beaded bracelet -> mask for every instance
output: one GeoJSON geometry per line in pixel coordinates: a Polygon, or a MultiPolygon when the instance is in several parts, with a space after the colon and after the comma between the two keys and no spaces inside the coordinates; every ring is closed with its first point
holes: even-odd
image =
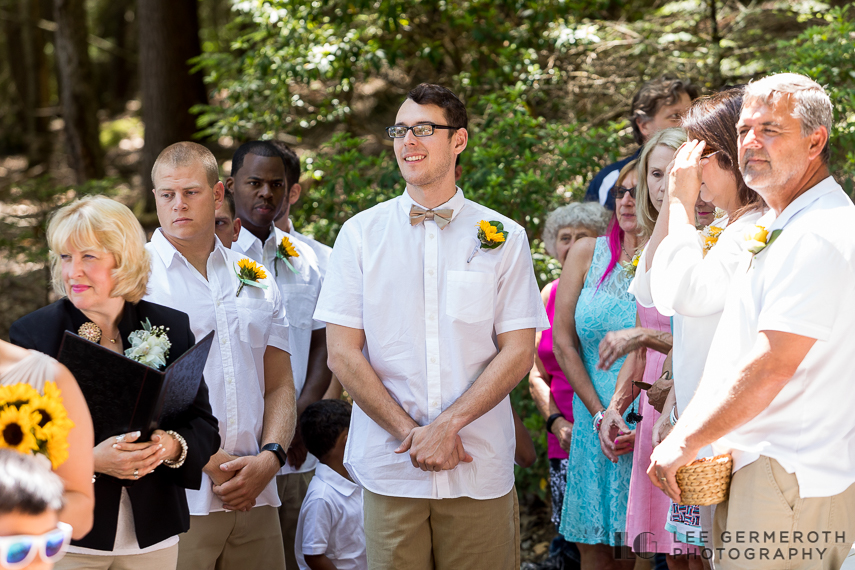
{"type": "Polygon", "coordinates": [[[184,463],[187,456],[188,446],[185,439],[178,433],[172,430],[168,430],[165,432],[177,440],[182,449],[181,453],[178,459],[173,461],[168,460],[164,460],[163,464],[171,468],[180,468],[184,463]]]}
{"type": "Polygon", "coordinates": [[[669,416],[670,422],[672,426],[676,426],[677,421],[676,410],[676,406],[673,406],[669,416]]]}
{"type": "Polygon", "coordinates": [[[593,433],[599,433],[601,424],[603,420],[604,415],[604,411],[600,410],[593,418],[593,433]]]}

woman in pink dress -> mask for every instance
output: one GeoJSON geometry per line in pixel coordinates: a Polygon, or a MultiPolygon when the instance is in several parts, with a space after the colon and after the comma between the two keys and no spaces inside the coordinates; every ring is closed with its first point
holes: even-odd
{"type": "MultiPolygon", "coordinates": [[[[623,453],[634,452],[627,511],[625,544],[637,553],[668,555],[669,568],[678,568],[680,563],[671,555],[676,547],[685,550],[684,545],[675,543],[671,534],[665,531],[661,522],[670,508],[669,498],[652,484],[646,474],[652,449],[652,429],[660,414],[649,404],[646,393],[632,385],[637,379],[652,385],[661,374],[664,362],[672,344],[670,319],[662,315],[654,308],[647,308],[638,303],[636,328],[608,334],[600,346],[601,367],[609,367],[616,358],[628,354],[619,374],[614,395],[604,415],[600,430],[600,442],[604,454],[614,461],[623,453]],[[632,404],[640,415],[633,429],[623,421],[623,413],[632,404]]],[[[645,240],[650,237],[665,195],[668,167],[680,145],[686,141],[686,134],[680,129],[667,129],[654,136],[645,146],[639,159],[636,207],[639,228],[645,240]]],[[[637,296],[648,290],[646,256],[642,251],[630,271],[635,273],[629,291],[637,296]]]]}
{"type": "MultiPolygon", "coordinates": [[[[553,352],[552,331],[551,327],[536,336],[537,351],[534,365],[529,376],[529,387],[532,398],[548,426],[547,435],[552,511],[552,521],[558,530],[566,485],[567,468],[573,423],[573,390],[561,369],[553,352]]],[[[610,214],[596,202],[563,205],[550,213],[546,220],[542,238],[548,254],[555,258],[562,267],[572,246],[583,237],[598,237],[604,233],[610,214]]],[[[562,559],[578,557],[578,551],[559,534],[552,542],[547,560],[540,564],[540,568],[560,568],[562,559]]],[[[559,279],[547,284],[541,292],[551,326],[554,316],[556,291],[559,279]]]]}

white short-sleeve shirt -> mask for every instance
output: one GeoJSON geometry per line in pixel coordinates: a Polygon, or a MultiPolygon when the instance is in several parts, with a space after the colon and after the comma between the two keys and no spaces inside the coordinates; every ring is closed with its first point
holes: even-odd
{"type": "MultiPolygon", "coordinates": [[[[187,313],[194,336],[199,340],[213,330],[215,334],[204,372],[213,414],[218,420],[222,448],[230,454],[242,456],[259,454],[262,435],[265,385],[263,359],[265,350],[270,346],[289,352],[289,330],[279,290],[272,278],[271,270],[263,268],[267,275],[263,282],[267,289],[245,286],[237,297],[239,283],[236,273],[237,262],[247,256],[226,248],[215,237],[215,246],[207,261],[206,280],[157,228],[146,247],[150,252],[152,270],[145,299],[187,313]]],[[[203,473],[201,490],[186,490],[191,515],[203,515],[223,510],[222,501],[213,493],[210,479],[203,473]]],[[[279,506],[280,502],[274,478],[256,500],[256,506],[279,506]]]]}
{"type": "Polygon", "coordinates": [[[756,223],[769,231],[782,230],[776,241],[755,256],[746,251],[734,275],[718,329],[715,334],[704,372],[704,382],[713,381],[720,391],[728,389],[746,363],[761,331],[779,331],[817,339],[815,343],[786,385],[764,411],[713,444],[714,453],[732,452],[736,470],[764,455],[777,460],[788,472],[796,474],[802,498],[838,495],[855,481],[855,430],[850,427],[855,406],[855,373],[852,366],[852,340],[855,334],[855,236],[851,229],[855,206],[830,176],[794,200],[778,217],[771,210],[756,223]]]}
{"type": "MultiPolygon", "coordinates": [[[[314,312],[322,283],[320,269],[314,251],[302,241],[272,226],[272,231],[264,243],[246,229],[242,230],[237,241],[233,243],[232,250],[241,253],[273,270],[273,278],[279,288],[289,326],[289,340],[291,351],[291,364],[297,398],[299,398],[306,381],[311,343],[312,331],[326,327],[323,322],[315,321],[312,316],[314,312]],[[289,258],[289,262],[299,273],[295,274],[280,260],[276,258],[276,251],[284,236],[288,236],[299,256],[289,258]]],[[[309,453],[300,468],[296,469],[287,461],[280,471],[280,475],[297,472],[301,473],[313,470],[317,464],[317,459],[309,453]]]]}
{"type": "Polygon", "coordinates": [[[295,236],[311,247],[317,257],[322,277],[325,276],[330,257],[332,252],[332,248],[310,237],[304,235],[297,231],[291,219],[289,218],[290,235],[295,236]]]}
{"type": "Polygon", "coordinates": [[[357,485],[324,464],[319,464],[309,486],[300,511],[295,537],[295,554],[300,570],[310,570],[305,560],[305,555],[325,555],[332,561],[338,570],[368,570],[363,519],[363,502],[362,489],[357,485]]]}
{"type": "MultiPolygon", "coordinates": [[[[498,353],[496,335],[515,330],[549,328],[549,324],[536,282],[527,237],[521,225],[465,198],[459,188],[451,200],[438,208],[453,208],[453,221],[441,231],[432,219],[411,227],[409,209],[415,203],[407,193],[362,212],[345,223],[337,239],[314,318],[330,323],[365,330],[365,350],[368,360],[390,394],[420,426],[432,422],[467,390],[498,353]],[[506,243],[494,250],[480,249],[476,225],[481,221],[500,221],[508,233],[506,243]]],[[[473,461],[449,471],[427,472],[413,467],[408,454],[394,454],[400,442],[354,406],[344,463],[355,480],[372,492],[383,495],[418,498],[457,498],[493,499],[507,494],[513,485],[514,427],[508,397],[500,404],[458,432],[473,461]]]]}

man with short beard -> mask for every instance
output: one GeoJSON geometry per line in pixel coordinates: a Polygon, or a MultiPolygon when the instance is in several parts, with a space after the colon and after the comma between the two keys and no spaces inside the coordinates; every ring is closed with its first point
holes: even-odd
{"type": "MultiPolygon", "coordinates": [[[[699,449],[710,443],[716,453],[732,453],[734,465],[729,500],[716,507],[713,536],[718,568],[795,569],[840,568],[855,538],[855,421],[851,418],[855,402],[850,346],[855,335],[855,234],[851,230],[855,207],[828,171],[829,133],[832,123],[832,105],[822,86],[797,74],[779,74],[754,82],[747,87],[738,124],[740,169],[748,186],[757,191],[770,207],[748,239],[741,266],[735,275],[699,388],[671,434],[654,450],[648,475],[676,502],[681,496],[675,480],[676,470],[694,459],[699,449]]],[[[677,159],[674,169],[685,167],[692,159],[677,159]]]]}
{"type": "Polygon", "coordinates": [[[422,84],[411,91],[399,110],[395,126],[387,128],[406,187],[404,194],[358,214],[344,224],[336,241],[314,318],[326,321],[330,367],[355,401],[344,461],[353,479],[364,487],[365,532],[369,567],[373,569],[519,569],[518,523],[514,512],[514,426],[508,394],[533,366],[535,332],[549,326],[536,283],[526,233],[517,223],[465,198],[455,184],[455,160],[468,142],[466,107],[449,89],[436,85],[422,84]]]}

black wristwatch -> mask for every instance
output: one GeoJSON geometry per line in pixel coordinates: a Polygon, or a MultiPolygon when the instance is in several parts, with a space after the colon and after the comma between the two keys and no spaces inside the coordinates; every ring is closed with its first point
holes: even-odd
{"type": "Polygon", "coordinates": [[[287,458],[286,452],[280,444],[276,443],[269,443],[264,445],[261,449],[261,451],[269,451],[273,453],[277,458],[279,462],[281,467],[285,465],[287,458]]]}
{"type": "Polygon", "coordinates": [[[548,433],[552,433],[551,429],[555,421],[560,418],[565,417],[560,413],[555,413],[550,415],[546,422],[545,426],[548,433]]]}

